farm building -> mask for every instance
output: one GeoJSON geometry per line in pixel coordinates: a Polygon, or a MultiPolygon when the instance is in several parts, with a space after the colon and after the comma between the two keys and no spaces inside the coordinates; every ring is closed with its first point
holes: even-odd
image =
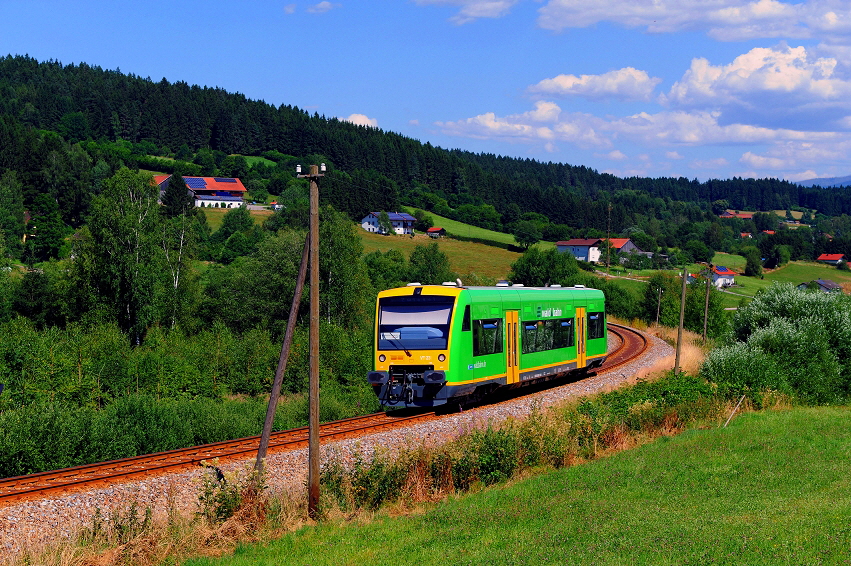
{"type": "MultiPolygon", "coordinates": [[[[562,253],[569,252],[578,260],[594,263],[606,260],[603,256],[601,249],[601,245],[607,239],[594,238],[596,239],[574,239],[556,242],[557,250],[562,253]]],[[[620,254],[639,253],[644,253],[628,238],[611,238],[611,243],[613,251],[620,254]]]]}
{"type": "MultiPolygon", "coordinates": [[[[240,207],[244,205],[244,197],[246,189],[239,178],[211,177],[201,177],[183,176],[188,192],[193,196],[196,207],[208,207],[229,208],[240,207]]],[[[159,186],[161,194],[167,189],[172,175],[156,175],[153,180],[159,186]]]]}
{"type": "Polygon", "coordinates": [[[439,238],[445,236],[446,232],[445,228],[439,227],[432,227],[427,230],[428,236],[432,238],[439,238]]]}
{"type": "Polygon", "coordinates": [[[833,265],[838,265],[844,258],[844,254],[821,254],[817,259],[817,261],[828,264],[833,265]]]}
{"type": "Polygon", "coordinates": [[[719,288],[728,287],[735,284],[735,279],[736,273],[730,269],[724,266],[714,266],[712,270],[712,279],[713,285],[719,288]]]}
{"type": "Polygon", "coordinates": [[[841,286],[837,283],[831,280],[818,279],[807,283],[802,283],[797,286],[800,289],[815,288],[826,293],[840,293],[842,290],[841,286]]]}
{"type": "MultiPolygon", "coordinates": [[[[412,215],[406,213],[390,212],[388,215],[393,227],[395,233],[401,235],[408,235],[413,233],[413,227],[416,220],[412,215]]],[[[384,233],[380,228],[378,224],[378,219],[381,213],[379,212],[370,212],[367,216],[362,219],[361,224],[362,228],[369,232],[380,233],[384,233]]]]}
{"type": "Polygon", "coordinates": [[[719,215],[719,218],[724,219],[738,218],[743,219],[753,219],[753,213],[744,213],[730,210],[726,210],[726,211],[719,215]]]}

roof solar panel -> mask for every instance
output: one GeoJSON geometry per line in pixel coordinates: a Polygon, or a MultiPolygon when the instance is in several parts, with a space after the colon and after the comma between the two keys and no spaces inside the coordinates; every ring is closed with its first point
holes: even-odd
{"type": "Polygon", "coordinates": [[[215,182],[233,183],[237,183],[236,179],[232,178],[226,178],[214,177],[215,182]]]}
{"type": "Polygon", "coordinates": [[[189,177],[184,179],[188,187],[194,189],[201,189],[206,187],[206,181],[202,178],[195,178],[189,177]]]}

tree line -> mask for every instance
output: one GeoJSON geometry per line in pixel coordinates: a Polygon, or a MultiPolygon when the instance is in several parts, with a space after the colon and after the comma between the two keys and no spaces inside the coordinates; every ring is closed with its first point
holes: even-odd
{"type": "MultiPolygon", "coordinates": [[[[545,239],[585,235],[590,231],[626,232],[654,219],[662,223],[661,234],[667,247],[687,243],[674,240],[684,218],[694,223],[696,214],[708,220],[712,202],[725,199],[731,208],[745,210],[782,210],[798,207],[815,210],[827,217],[851,214],[851,191],[847,188],[826,190],[773,179],[690,180],[685,178],[620,178],[581,166],[442,149],[398,134],[309,113],[294,106],[270,104],[216,88],[153,80],[85,64],[65,65],[57,61],[39,62],[23,55],[0,58],[0,114],[25,128],[51,131],[70,143],[91,141],[119,143],[125,165],[165,171],[177,161],[200,174],[250,173],[233,154],[317,157],[330,164],[339,177],[326,179],[329,201],[353,218],[404,203],[487,228],[512,230],[523,214],[533,213],[547,217],[545,239]]],[[[257,172],[264,189],[277,196],[289,180],[268,172],[257,172]]],[[[9,159],[30,159],[26,144],[14,145],[9,159]]],[[[0,156],[0,168],[31,173],[32,168],[10,166],[0,156]]],[[[48,185],[62,181],[50,176],[48,185]]],[[[32,186],[31,179],[23,178],[25,186],[32,186]]],[[[78,168],[86,163],[72,160],[78,168]]]]}

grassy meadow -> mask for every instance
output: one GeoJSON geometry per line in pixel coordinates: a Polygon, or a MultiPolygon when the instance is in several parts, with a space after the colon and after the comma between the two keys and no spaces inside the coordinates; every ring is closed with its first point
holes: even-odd
{"type": "Polygon", "coordinates": [[[423,234],[417,234],[413,239],[409,236],[387,235],[381,235],[360,230],[361,238],[365,254],[377,250],[385,252],[392,248],[400,251],[408,258],[416,245],[428,245],[436,241],[441,251],[449,257],[452,270],[462,276],[472,274],[492,278],[497,280],[506,278],[511,269],[511,265],[523,254],[517,252],[476,242],[461,241],[450,238],[442,238],[438,240],[434,240],[423,234]]]}
{"type": "Polygon", "coordinates": [[[845,406],[754,412],[737,416],[727,428],[709,427],[694,429],[588,463],[538,475],[414,510],[391,509],[354,523],[338,520],[304,528],[263,545],[241,545],[231,557],[189,560],[185,565],[338,564],[480,564],[684,564],[688,563],[789,564],[841,563],[847,560],[851,537],[851,478],[848,474],[851,415],[845,406]]]}

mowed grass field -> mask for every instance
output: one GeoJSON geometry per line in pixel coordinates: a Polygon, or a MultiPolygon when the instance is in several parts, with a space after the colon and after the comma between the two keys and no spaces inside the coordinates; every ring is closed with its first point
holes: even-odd
{"type": "Polygon", "coordinates": [[[558,470],[437,504],[400,518],[381,513],[365,525],[333,521],[301,529],[265,545],[240,547],[232,557],[190,560],[186,565],[373,564],[799,564],[846,563],[851,545],[851,476],[846,472],[851,464],[851,409],[844,407],[768,411],[737,416],[727,428],[695,429],[596,461],[558,470]]]}
{"type": "Polygon", "coordinates": [[[385,252],[391,249],[396,249],[402,252],[408,258],[417,245],[429,245],[437,241],[440,250],[448,256],[452,270],[462,276],[472,274],[498,279],[506,279],[513,263],[523,254],[501,248],[475,242],[470,242],[455,240],[450,238],[432,239],[425,235],[419,234],[414,237],[393,235],[386,236],[360,230],[365,254],[377,250],[385,252]]]}
{"type": "MultiPolygon", "coordinates": [[[[203,211],[206,216],[208,226],[214,232],[220,228],[224,217],[229,209],[219,208],[204,208],[203,211]]],[[[250,213],[256,225],[260,225],[275,212],[270,209],[263,209],[261,210],[251,210],[250,213]]]]}
{"type": "MultiPolygon", "coordinates": [[[[493,242],[509,246],[517,246],[514,236],[510,234],[494,231],[474,226],[437,215],[432,212],[426,212],[432,218],[434,226],[441,227],[451,234],[463,238],[473,238],[479,240],[493,242]]],[[[545,249],[549,247],[554,247],[554,242],[547,242],[541,241],[534,245],[541,249],[545,249]]],[[[412,207],[402,207],[405,211],[412,215],[415,209],[412,207]]]]}

